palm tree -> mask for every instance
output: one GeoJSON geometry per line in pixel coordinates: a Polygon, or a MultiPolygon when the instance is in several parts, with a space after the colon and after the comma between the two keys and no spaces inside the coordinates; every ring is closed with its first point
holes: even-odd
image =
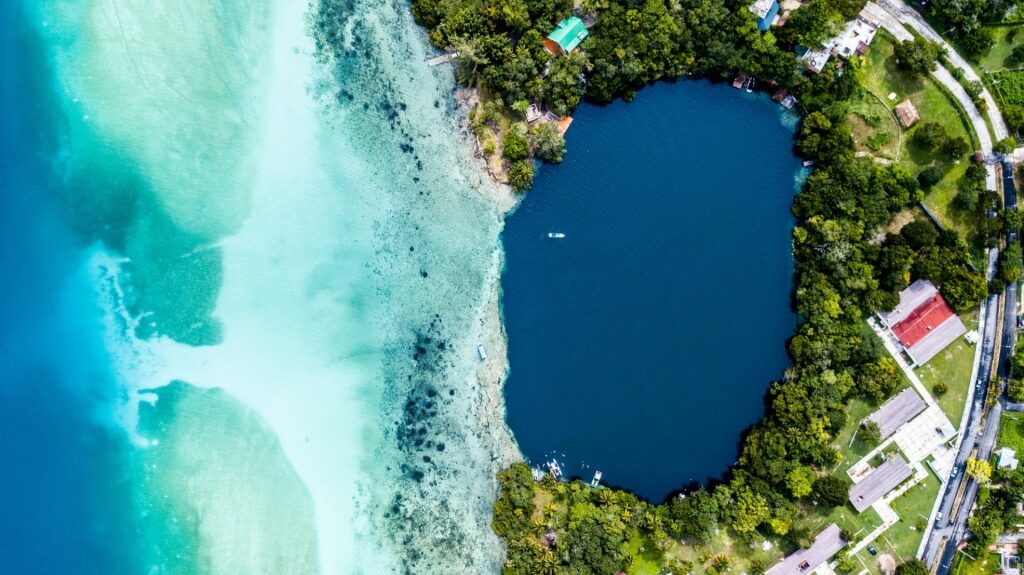
{"type": "Polygon", "coordinates": [[[479,41],[477,38],[468,38],[454,37],[452,40],[452,50],[458,54],[455,71],[457,80],[462,84],[469,86],[475,83],[478,75],[479,68],[489,63],[487,58],[478,53],[479,41]]]}
{"type": "Polygon", "coordinates": [[[537,575],[556,575],[558,570],[558,560],[554,553],[545,550],[541,556],[537,566],[537,575]]]}

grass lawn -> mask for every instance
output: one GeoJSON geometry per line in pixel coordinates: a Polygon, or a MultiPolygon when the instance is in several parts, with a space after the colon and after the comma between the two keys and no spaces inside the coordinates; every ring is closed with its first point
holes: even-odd
{"type": "Polygon", "coordinates": [[[1000,447],[1008,447],[1020,453],[1024,453],[1024,414],[1004,412],[1001,418],[999,434],[997,445],[1000,447]]]}
{"type": "Polygon", "coordinates": [[[896,161],[900,155],[902,132],[889,109],[870,92],[863,92],[852,97],[849,117],[856,152],[896,161]]]}
{"type": "Polygon", "coordinates": [[[899,163],[915,174],[932,164],[938,166],[947,174],[928,195],[926,202],[944,224],[958,231],[966,237],[975,228],[973,215],[955,214],[949,205],[957,191],[957,182],[966,168],[966,161],[961,160],[958,165],[937,157],[935,153],[918,149],[914,146],[906,144],[916,128],[926,122],[935,122],[944,126],[950,137],[963,137],[972,143],[975,138],[965,113],[951,96],[946,93],[929,77],[915,78],[897,69],[893,53],[896,39],[884,30],[880,30],[865,57],[861,68],[864,87],[891,108],[905,99],[910,99],[922,119],[917,126],[903,133],[904,147],[899,156],[899,163]],[[895,98],[890,99],[889,94],[895,94],[895,98]]]}
{"type": "MultiPolygon", "coordinates": [[[[916,374],[929,391],[940,381],[946,384],[948,391],[941,397],[937,399],[939,405],[955,427],[958,427],[963,414],[966,398],[972,389],[971,375],[975,353],[975,345],[970,345],[961,337],[922,367],[916,368],[916,374]]],[[[973,311],[960,316],[968,330],[977,329],[978,311],[973,311]]]]}
{"type": "Polygon", "coordinates": [[[973,560],[964,553],[957,553],[952,571],[952,575],[992,575],[1001,571],[998,553],[988,553],[973,560]]]}
{"type": "Polygon", "coordinates": [[[1013,68],[1020,67],[1021,63],[1009,62],[1008,58],[1014,46],[1024,44],[1024,29],[1019,26],[999,26],[991,27],[995,43],[990,51],[978,60],[978,64],[984,69],[993,72],[1001,70],[1008,67],[1013,68]]]}
{"type": "Polygon", "coordinates": [[[657,551],[652,542],[643,538],[634,538],[627,543],[626,548],[627,555],[631,555],[635,558],[632,563],[627,569],[628,575],[658,575],[662,573],[661,568],[662,555],[657,551]]]}
{"type": "Polygon", "coordinates": [[[925,524],[940,490],[941,483],[930,471],[927,478],[911,488],[903,495],[892,503],[892,507],[900,517],[900,522],[892,526],[882,535],[876,547],[892,553],[901,562],[914,557],[921,540],[923,532],[921,528],[925,524]]]}

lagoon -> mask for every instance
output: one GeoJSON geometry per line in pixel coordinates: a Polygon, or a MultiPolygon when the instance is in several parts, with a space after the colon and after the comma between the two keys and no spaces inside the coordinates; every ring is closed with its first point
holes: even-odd
{"type": "Polygon", "coordinates": [[[792,154],[792,124],[770,99],[703,82],[683,82],[646,87],[633,102],[580,108],[567,135],[566,163],[541,169],[530,192],[506,223],[502,307],[509,340],[510,373],[505,388],[508,423],[524,455],[535,465],[556,457],[566,474],[589,478],[600,468],[606,482],[655,501],[692,482],[720,476],[736,459],[740,433],[761,417],[768,382],[780,377],[788,362],[784,345],[796,322],[790,306],[792,267],[790,236],[793,224],[790,208],[801,164],[792,154]],[[547,238],[549,231],[566,233],[564,240],[547,238]]]}

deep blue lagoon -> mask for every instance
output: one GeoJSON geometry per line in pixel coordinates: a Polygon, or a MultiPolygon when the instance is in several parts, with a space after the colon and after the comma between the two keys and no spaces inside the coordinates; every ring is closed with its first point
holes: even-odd
{"type": "Polygon", "coordinates": [[[543,168],[518,210],[508,218],[503,240],[506,252],[502,302],[509,342],[510,376],[505,388],[509,424],[524,454],[535,464],[557,457],[566,473],[590,479],[596,469],[602,470],[606,481],[658,502],[673,489],[721,475],[735,460],[740,432],[761,417],[766,388],[788,365],[784,344],[796,321],[790,308],[792,203],[799,163],[791,153],[792,133],[780,120],[780,109],[768,99],[701,81],[649,86],[631,103],[581,107],[567,136],[569,152],[563,165],[543,168]],[[549,231],[566,233],[564,240],[547,238],[549,231]]]}

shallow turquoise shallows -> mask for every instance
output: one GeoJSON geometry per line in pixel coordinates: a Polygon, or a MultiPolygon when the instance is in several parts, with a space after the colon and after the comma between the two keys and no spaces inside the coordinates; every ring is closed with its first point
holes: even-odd
{"type": "Polygon", "coordinates": [[[789,210],[800,165],[791,153],[792,133],[778,107],[768,99],[700,81],[649,86],[633,102],[580,108],[567,135],[568,151],[564,165],[542,168],[531,191],[505,228],[506,267],[503,279],[503,310],[509,336],[510,376],[505,389],[509,423],[524,454],[536,465],[556,457],[566,474],[589,478],[600,469],[606,481],[656,501],[691,482],[719,476],[735,461],[740,433],[761,416],[767,383],[780,376],[787,363],[784,343],[795,325],[790,306],[791,274],[790,235],[793,223],[789,210]],[[548,233],[565,233],[564,239],[549,238],[548,233]]]}

